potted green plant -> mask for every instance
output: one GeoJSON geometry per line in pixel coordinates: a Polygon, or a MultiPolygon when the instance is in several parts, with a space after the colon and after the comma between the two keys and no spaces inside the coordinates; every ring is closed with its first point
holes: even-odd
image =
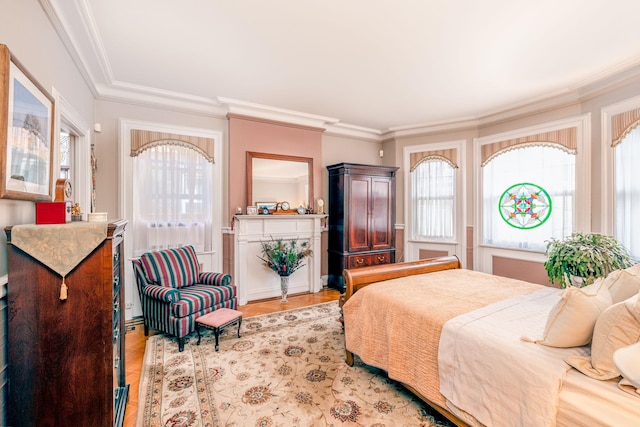
{"type": "Polygon", "coordinates": [[[593,283],[597,278],[606,276],[612,271],[629,267],[634,264],[627,249],[611,236],[593,233],[584,233],[574,232],[572,235],[562,240],[558,240],[553,238],[547,241],[546,252],[548,258],[544,265],[551,283],[556,283],[562,288],[569,286],[585,286],[593,283]]]}
{"type": "Polygon", "coordinates": [[[284,241],[280,239],[266,242],[261,242],[263,257],[258,256],[265,264],[268,267],[279,275],[281,280],[281,301],[286,303],[288,290],[289,276],[294,272],[305,265],[303,262],[305,258],[312,255],[309,242],[303,241],[300,245],[296,239],[284,241]]]}

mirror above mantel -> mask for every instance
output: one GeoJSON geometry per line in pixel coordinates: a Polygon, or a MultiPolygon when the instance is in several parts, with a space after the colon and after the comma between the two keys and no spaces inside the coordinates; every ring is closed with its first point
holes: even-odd
{"type": "Polygon", "coordinates": [[[313,185],[313,158],[276,154],[253,152],[247,152],[246,161],[247,181],[247,206],[255,206],[259,203],[279,203],[285,201],[289,202],[292,212],[299,206],[307,207],[312,205],[311,200],[314,194],[313,185]]]}

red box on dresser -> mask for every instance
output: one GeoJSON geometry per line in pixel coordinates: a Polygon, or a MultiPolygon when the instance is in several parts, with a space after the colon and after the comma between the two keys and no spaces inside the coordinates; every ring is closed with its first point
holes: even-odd
{"type": "Polygon", "coordinates": [[[36,202],[36,224],[63,224],[71,221],[71,202],[36,202]]]}

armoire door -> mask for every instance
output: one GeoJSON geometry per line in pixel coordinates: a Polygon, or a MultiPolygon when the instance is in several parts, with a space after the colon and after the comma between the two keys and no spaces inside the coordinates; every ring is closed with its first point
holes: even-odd
{"type": "Polygon", "coordinates": [[[394,226],[392,217],[393,201],[391,183],[391,179],[382,177],[373,177],[371,180],[371,193],[370,202],[371,208],[370,223],[371,245],[370,250],[376,250],[389,249],[393,247],[392,234],[392,230],[394,226]]]}
{"type": "Polygon", "coordinates": [[[369,226],[370,206],[370,189],[371,179],[368,177],[353,175],[348,180],[348,217],[348,251],[353,252],[370,250],[370,230],[369,226]]]}

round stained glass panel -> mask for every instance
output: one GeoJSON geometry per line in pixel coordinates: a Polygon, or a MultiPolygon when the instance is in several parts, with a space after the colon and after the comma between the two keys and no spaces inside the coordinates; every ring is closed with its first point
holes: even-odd
{"type": "Polygon", "coordinates": [[[520,229],[529,229],[537,227],[543,224],[550,216],[552,209],[552,204],[551,199],[546,190],[536,184],[528,183],[520,183],[511,186],[501,195],[499,202],[499,212],[504,221],[511,226],[520,229]]]}

